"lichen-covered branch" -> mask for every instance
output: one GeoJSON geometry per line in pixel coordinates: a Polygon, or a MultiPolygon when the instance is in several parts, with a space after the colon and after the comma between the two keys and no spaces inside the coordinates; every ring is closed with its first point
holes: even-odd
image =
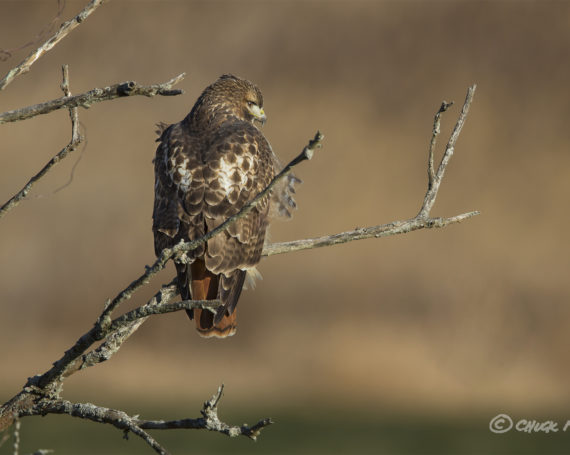
{"type": "MultiPolygon", "coordinates": [[[[77,370],[89,367],[110,359],[120,348],[123,343],[145,322],[147,317],[144,317],[128,323],[119,329],[110,333],[101,345],[86,354],[82,355],[79,361],[75,362],[76,367],[75,370],[67,368],[67,375],[77,370]]],[[[162,286],[161,290],[150,299],[146,306],[158,305],[159,303],[168,304],[178,293],[178,288],[176,282],[176,278],[172,282],[162,286]]]]}
{"type": "Polygon", "coordinates": [[[221,305],[221,300],[184,300],[173,303],[162,303],[155,305],[152,304],[143,306],[129,312],[113,320],[108,329],[110,333],[120,330],[140,319],[146,318],[151,315],[164,314],[181,310],[202,309],[209,310],[215,314],[215,309],[221,305]]]}
{"type": "Polygon", "coordinates": [[[0,124],[28,119],[40,115],[49,113],[62,108],[76,108],[78,107],[87,108],[96,103],[111,100],[118,98],[133,96],[142,96],[151,97],[159,95],[164,96],[169,96],[178,95],[184,93],[182,89],[173,89],[173,86],[185,78],[185,72],[168,81],[158,84],[146,85],[141,85],[134,81],[128,81],[101,88],[95,88],[87,92],[73,96],[67,94],[63,97],[46,102],[5,112],[0,114],[0,124]]]}
{"type": "Polygon", "coordinates": [[[56,45],[98,8],[106,0],[91,0],[79,14],[72,19],[66,22],[46,41],[35,50],[28,55],[19,65],[10,70],[0,82],[0,92],[8,85],[18,76],[29,71],[31,66],[42,56],[50,50],[56,45]]]}
{"type": "MultiPolygon", "coordinates": [[[[195,309],[205,309],[213,311],[220,305],[220,301],[216,300],[207,301],[203,300],[186,300],[174,303],[165,302],[161,299],[162,291],[152,298],[149,303],[127,313],[113,320],[107,317],[99,317],[93,328],[81,337],[72,348],[65,352],[64,356],[54,364],[52,368],[42,375],[30,379],[28,384],[43,388],[47,388],[50,384],[60,381],[60,378],[69,376],[74,372],[84,367],[85,363],[80,361],[86,350],[96,343],[115,333],[128,330],[131,325],[152,315],[164,314],[176,311],[195,309]]],[[[127,337],[123,337],[121,343],[125,341],[127,337]]],[[[116,344],[117,351],[121,344],[116,344]]],[[[107,351],[108,356],[113,354],[107,351]]]]}
{"type": "Polygon", "coordinates": [[[430,143],[428,157],[428,190],[432,188],[435,177],[434,166],[434,154],[437,138],[440,132],[441,116],[447,109],[453,105],[453,102],[449,103],[443,101],[439,109],[436,113],[434,117],[434,123],[432,131],[432,137],[430,143]]]}
{"type": "MultiPolygon", "coordinates": [[[[78,144],[82,141],[79,130],[79,125],[78,112],[76,107],[72,106],[68,106],[72,127],[72,137],[71,141],[78,144]]],[[[64,93],[65,97],[71,97],[70,87],[69,82],[69,68],[67,64],[62,66],[62,72],[63,80],[61,86],[61,88],[64,93]]]]}
{"type": "MultiPolygon", "coordinates": [[[[430,163],[431,168],[430,173],[434,177],[429,179],[427,191],[421,208],[417,216],[424,218],[428,217],[431,210],[435,202],[439,188],[448,164],[454,152],[456,142],[460,134],[467,117],[474,95],[476,89],[476,85],[472,85],[468,89],[464,103],[457,122],[451,134],[440,163],[437,172],[433,175],[433,162],[430,163]]],[[[444,102],[436,115],[434,122],[434,128],[431,142],[435,144],[435,140],[439,132],[439,115],[447,110],[450,104],[444,102]]],[[[433,159],[433,151],[430,146],[430,152],[431,162],[433,159]]]]}
{"type": "Polygon", "coordinates": [[[466,213],[448,218],[425,218],[417,217],[404,221],[397,221],[382,225],[363,228],[357,228],[353,230],[327,236],[286,242],[269,244],[264,247],[262,254],[265,256],[269,256],[303,250],[331,246],[369,238],[376,238],[409,233],[421,229],[425,229],[442,228],[452,224],[458,223],[479,214],[479,210],[466,213]]]}
{"type": "Polygon", "coordinates": [[[195,419],[186,419],[163,421],[165,420],[145,420],[137,419],[136,423],[140,428],[148,430],[181,429],[204,429],[222,433],[230,437],[245,436],[251,439],[255,440],[263,428],[273,423],[272,419],[268,418],[262,419],[252,426],[246,424],[239,426],[231,426],[221,421],[218,416],[217,407],[223,392],[224,387],[222,384],[218,389],[217,393],[213,395],[211,399],[205,402],[201,411],[202,417],[195,419]]]}
{"type": "Polygon", "coordinates": [[[183,301],[172,304],[170,300],[178,293],[175,281],[165,286],[145,305],[107,322],[103,325],[97,323],[75,343],[53,367],[42,375],[38,375],[28,379],[27,383],[23,390],[9,401],[0,407],[0,432],[10,426],[18,416],[31,415],[25,413],[39,402],[45,405],[46,401],[53,400],[59,396],[64,379],[74,373],[82,369],[107,360],[118,351],[124,341],[151,315],[196,308],[208,309],[212,310],[219,306],[220,301],[183,301]],[[84,352],[101,340],[105,340],[100,346],[87,353],[84,352]]]}
{"type": "Polygon", "coordinates": [[[243,436],[255,440],[262,430],[274,422],[269,418],[263,419],[252,426],[245,424],[238,426],[231,426],[219,420],[217,407],[223,392],[223,384],[209,401],[205,402],[201,411],[202,417],[167,421],[161,420],[146,420],[136,416],[131,416],[123,411],[102,407],[89,403],[74,403],[61,399],[42,398],[32,406],[22,412],[19,416],[27,416],[53,414],[65,414],[75,417],[112,425],[125,432],[126,437],[130,431],[140,437],[159,454],[167,454],[168,452],[144,430],[187,429],[200,429],[222,433],[230,437],[243,436]]]}
{"type": "Polygon", "coordinates": [[[19,416],[28,416],[52,414],[66,414],[71,416],[89,420],[99,423],[105,423],[110,424],[124,431],[126,436],[130,431],[140,437],[151,447],[158,453],[164,455],[169,454],[156,440],[136,424],[136,420],[122,411],[97,406],[90,403],[73,403],[69,401],[61,399],[42,398],[38,400],[30,407],[21,412],[19,416]]]}

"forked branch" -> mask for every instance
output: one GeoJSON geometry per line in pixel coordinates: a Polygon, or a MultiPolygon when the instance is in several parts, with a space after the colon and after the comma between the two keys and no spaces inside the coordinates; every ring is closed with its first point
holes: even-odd
{"type": "Polygon", "coordinates": [[[453,154],[455,145],[466,119],[477,86],[473,84],[468,90],[459,118],[451,135],[436,174],[434,170],[433,159],[437,136],[440,132],[440,116],[454,103],[448,103],[444,101],[435,116],[429,150],[428,163],[428,185],[422,206],[419,212],[415,217],[405,221],[397,221],[386,224],[356,229],[336,234],[315,238],[279,243],[274,243],[266,245],[263,250],[263,256],[269,256],[302,250],[330,246],[365,239],[383,237],[408,233],[420,229],[427,229],[440,228],[463,221],[479,214],[479,211],[473,211],[446,218],[433,218],[429,216],[436,199],[444,173],[453,154]]]}
{"type": "Polygon", "coordinates": [[[0,207],[0,218],[20,203],[29,193],[35,184],[43,177],[57,164],[75,150],[83,142],[83,138],[79,133],[79,124],[77,111],[78,107],[88,108],[91,104],[123,97],[140,95],[150,97],[158,95],[167,96],[182,94],[182,90],[171,88],[184,79],[185,72],[164,83],[145,86],[132,81],[125,82],[102,88],[97,88],[83,94],[72,96],[69,90],[68,69],[64,64],[64,75],[62,87],[65,96],[52,101],[0,114],[0,123],[24,120],[40,114],[45,114],[61,108],[69,108],[72,122],[72,138],[69,144],[53,157],[48,162],[41,170],[28,181],[25,186],[0,207]]]}
{"type": "Polygon", "coordinates": [[[27,416],[53,414],[66,414],[70,416],[102,423],[110,424],[123,431],[126,438],[130,432],[140,437],[157,453],[164,455],[169,453],[152,437],[144,430],[190,429],[214,431],[232,437],[243,436],[255,440],[263,429],[274,422],[269,418],[263,419],[252,426],[245,424],[238,426],[230,426],[219,419],[217,407],[222,395],[224,386],[218,388],[217,393],[204,403],[201,413],[202,417],[173,420],[148,420],[142,419],[138,416],[131,416],[123,411],[102,407],[89,403],[73,403],[67,400],[46,398],[38,400],[33,406],[25,410],[20,416],[27,416]]]}

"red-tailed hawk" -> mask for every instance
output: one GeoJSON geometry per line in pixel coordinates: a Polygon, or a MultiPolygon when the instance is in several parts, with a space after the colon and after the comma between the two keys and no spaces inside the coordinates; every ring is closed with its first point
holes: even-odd
{"type": "MultiPolygon", "coordinates": [[[[189,114],[181,122],[161,128],[155,160],[155,198],[153,216],[155,251],[157,257],[164,248],[173,246],[181,240],[187,241],[196,239],[218,226],[237,212],[266,187],[280,169],[280,165],[268,142],[255,123],[266,121],[261,91],[252,83],[231,75],[224,75],[203,91],[189,114]]],[[[180,293],[183,299],[205,300],[220,299],[222,303],[215,315],[207,310],[196,309],[187,311],[190,318],[195,320],[198,333],[205,337],[228,337],[236,332],[236,306],[247,276],[255,276],[255,266],[260,260],[270,215],[290,216],[290,210],[295,207],[291,194],[298,179],[292,176],[287,179],[243,218],[234,223],[225,231],[175,261],[180,293]]]]}

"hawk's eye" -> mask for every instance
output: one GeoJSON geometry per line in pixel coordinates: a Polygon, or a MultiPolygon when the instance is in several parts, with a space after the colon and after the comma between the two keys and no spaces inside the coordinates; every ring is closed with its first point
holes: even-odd
{"type": "Polygon", "coordinates": [[[254,101],[248,100],[247,103],[249,107],[252,107],[257,105],[254,101]]]}

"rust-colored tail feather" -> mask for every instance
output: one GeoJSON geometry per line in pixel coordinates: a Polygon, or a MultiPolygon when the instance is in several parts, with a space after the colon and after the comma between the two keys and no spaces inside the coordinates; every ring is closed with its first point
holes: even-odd
{"type": "MultiPolygon", "coordinates": [[[[191,319],[195,320],[197,330],[200,335],[204,337],[213,337],[224,338],[235,334],[237,327],[237,312],[235,307],[230,315],[225,311],[220,321],[215,323],[216,315],[208,310],[194,309],[192,314],[188,313],[191,319]]],[[[200,260],[196,260],[191,265],[191,295],[193,300],[215,300],[218,296],[219,277],[206,269],[204,261],[200,260]]]]}

